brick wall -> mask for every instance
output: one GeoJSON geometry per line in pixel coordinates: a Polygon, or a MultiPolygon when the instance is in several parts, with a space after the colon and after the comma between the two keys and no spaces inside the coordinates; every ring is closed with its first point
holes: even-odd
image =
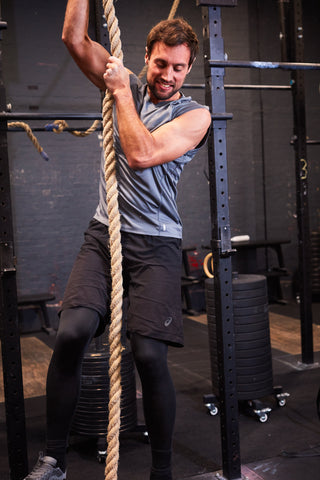
{"type": "MultiPolygon", "coordinates": [[[[38,139],[51,159],[46,163],[36,152],[25,133],[8,133],[15,232],[15,243],[18,262],[18,288],[23,294],[48,289],[56,294],[57,302],[61,299],[72,264],[82,240],[82,234],[96,208],[100,142],[97,133],[81,140],[68,134],[38,133],[38,139]]],[[[263,238],[266,224],[268,236],[289,237],[292,243],[284,248],[287,266],[293,271],[297,267],[294,155],[290,142],[292,131],[292,109],[290,92],[260,92],[227,90],[227,111],[233,113],[234,119],[228,123],[227,144],[231,222],[232,234],[248,234],[253,238],[263,238]]],[[[12,0],[4,3],[2,14],[9,27],[3,34],[4,77],[8,100],[15,112],[57,112],[87,113],[100,111],[100,94],[78,70],[61,41],[61,32],[66,1],[44,2],[40,0],[29,0],[27,9],[24,0],[12,0]]],[[[229,59],[248,60],[280,60],[280,53],[277,2],[273,0],[261,2],[239,0],[238,8],[224,8],[222,30],[229,59]]],[[[210,209],[207,176],[207,153],[204,147],[183,173],[180,184],[178,202],[184,225],[184,244],[200,246],[210,242],[210,209]]],[[[147,0],[123,0],[115,3],[120,26],[126,65],[138,73],[143,66],[144,44],[149,28],[159,20],[168,16],[172,1],[151,2],[147,0]]],[[[305,27],[306,61],[319,61],[320,54],[318,28],[320,7],[316,0],[305,2],[305,27]]],[[[319,137],[319,72],[306,72],[308,134],[310,138],[319,137]]],[[[234,69],[226,72],[225,84],[267,83],[288,84],[288,72],[262,72],[234,69]]],[[[310,147],[310,213],[312,229],[319,228],[319,176],[318,147],[310,147]]],[[[194,0],[182,0],[178,12],[192,24],[202,41],[201,13],[194,0]]],[[[203,83],[203,66],[201,53],[187,79],[188,83],[203,83]]],[[[193,89],[184,91],[200,102],[204,101],[204,91],[193,89]]],[[[31,125],[42,125],[47,122],[39,121],[31,125]]],[[[80,126],[79,122],[69,122],[75,126],[80,126]]]]}

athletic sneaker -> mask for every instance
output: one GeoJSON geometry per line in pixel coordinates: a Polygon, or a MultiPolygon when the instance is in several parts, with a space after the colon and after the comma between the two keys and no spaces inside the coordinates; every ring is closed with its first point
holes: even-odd
{"type": "Polygon", "coordinates": [[[40,452],[38,460],[33,470],[24,480],[62,480],[66,479],[66,473],[61,470],[60,468],[56,467],[57,460],[52,457],[48,456],[43,456],[42,452],[40,452]]]}

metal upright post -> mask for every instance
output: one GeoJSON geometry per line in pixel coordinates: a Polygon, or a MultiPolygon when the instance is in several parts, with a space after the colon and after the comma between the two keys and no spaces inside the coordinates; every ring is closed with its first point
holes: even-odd
{"type": "MultiPolygon", "coordinates": [[[[28,469],[25,422],[20,343],[17,316],[17,297],[16,274],[14,250],[9,168],[7,144],[7,123],[6,119],[0,119],[0,249],[0,328],[5,399],[8,453],[11,480],[20,480],[27,475],[28,469]]],[[[6,111],[6,99],[2,68],[2,50],[0,47],[0,111],[6,111]]],[[[0,29],[6,28],[6,22],[0,21],[0,29]]]]}
{"type": "MultiPolygon", "coordinates": [[[[291,73],[292,93],[293,105],[295,162],[296,168],[296,201],[298,229],[299,286],[300,300],[301,338],[302,363],[311,365],[314,361],[313,348],[312,301],[311,264],[310,245],[308,187],[308,172],[307,149],[306,126],[305,97],[304,74],[303,70],[293,70],[291,73]]],[[[290,56],[289,61],[300,62],[304,62],[304,49],[302,4],[301,0],[292,0],[289,12],[289,44],[287,49],[290,56]]]]}
{"type": "Polygon", "coordinates": [[[236,379],[233,315],[232,290],[232,268],[231,257],[232,253],[229,217],[227,164],[226,147],[226,128],[227,120],[233,117],[225,112],[224,68],[211,68],[208,62],[209,59],[221,60],[225,59],[223,39],[221,35],[221,10],[218,6],[236,6],[236,0],[213,1],[205,0],[197,0],[197,4],[202,6],[203,29],[204,35],[203,43],[204,49],[206,88],[206,103],[210,108],[213,120],[209,140],[208,154],[210,186],[212,236],[211,244],[214,262],[214,275],[215,303],[217,323],[217,333],[219,380],[219,395],[223,474],[225,479],[232,480],[241,479],[240,445],[239,438],[238,405],[236,379]]]}

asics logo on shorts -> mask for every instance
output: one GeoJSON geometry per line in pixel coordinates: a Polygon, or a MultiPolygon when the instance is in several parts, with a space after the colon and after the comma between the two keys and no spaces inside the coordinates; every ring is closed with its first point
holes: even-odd
{"type": "Polygon", "coordinates": [[[164,323],[165,327],[167,327],[171,324],[173,319],[172,317],[168,317],[165,321],[164,323]]]}

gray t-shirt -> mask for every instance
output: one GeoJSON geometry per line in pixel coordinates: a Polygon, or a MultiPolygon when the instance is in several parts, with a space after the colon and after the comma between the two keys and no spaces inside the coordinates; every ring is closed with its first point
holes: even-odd
{"type": "MultiPolygon", "coordinates": [[[[121,231],[156,236],[164,236],[182,238],[182,226],[176,205],[177,185],[179,178],[184,166],[194,157],[198,148],[191,150],[182,156],[173,161],[139,171],[131,169],[122,150],[119,138],[117,122],[114,114],[114,145],[116,156],[116,166],[118,186],[118,199],[121,218],[121,231]]],[[[146,88],[135,75],[130,75],[131,88],[135,104],[140,117],[147,129],[152,132],[162,125],[187,112],[199,108],[206,108],[194,101],[189,97],[183,96],[177,100],[169,102],[165,100],[155,105],[151,101],[146,88]]],[[[104,155],[102,151],[99,193],[99,203],[94,218],[104,224],[108,225],[108,220],[106,198],[106,189],[104,173],[104,155]]]]}

